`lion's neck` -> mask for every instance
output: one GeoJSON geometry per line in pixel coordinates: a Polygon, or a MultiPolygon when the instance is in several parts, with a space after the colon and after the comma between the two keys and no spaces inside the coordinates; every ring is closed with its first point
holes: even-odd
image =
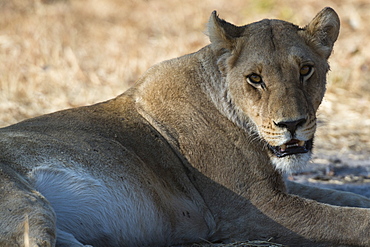
{"type": "MultiPolygon", "coordinates": [[[[259,164],[269,163],[267,156],[255,154],[267,151],[264,146],[249,132],[247,119],[243,119],[231,111],[227,98],[223,97],[226,91],[226,85],[224,80],[220,78],[219,72],[214,66],[215,62],[206,47],[197,53],[165,62],[154,67],[141,79],[136,87],[135,101],[140,114],[170,142],[174,149],[185,156],[189,163],[204,174],[228,188],[234,191],[241,190],[243,186],[247,186],[244,174],[256,173],[255,170],[263,170],[267,169],[271,172],[275,172],[271,166],[257,168],[252,166],[259,164]],[[228,170],[228,164],[236,163],[239,168],[228,170]]],[[[261,180],[265,179],[266,172],[261,172],[261,180]]]]}

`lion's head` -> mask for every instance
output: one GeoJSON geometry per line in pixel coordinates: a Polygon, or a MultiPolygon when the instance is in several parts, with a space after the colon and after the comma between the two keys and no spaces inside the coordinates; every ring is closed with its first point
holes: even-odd
{"type": "Polygon", "coordinates": [[[208,26],[208,32],[211,42],[211,48],[218,59],[217,64],[219,70],[223,76],[223,91],[220,95],[223,99],[220,107],[227,117],[241,127],[258,134],[259,138],[268,147],[271,159],[277,168],[284,171],[289,171],[306,163],[310,157],[316,125],[316,112],[323,98],[326,87],[326,74],[329,68],[327,61],[339,33],[339,19],[336,13],[331,8],[325,8],[304,28],[279,20],[266,20],[239,27],[218,18],[215,11],[211,16],[208,26]]]}

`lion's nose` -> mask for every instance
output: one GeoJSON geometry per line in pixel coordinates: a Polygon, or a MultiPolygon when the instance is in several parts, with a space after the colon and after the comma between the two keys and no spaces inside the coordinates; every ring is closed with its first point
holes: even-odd
{"type": "Polygon", "coordinates": [[[304,118],[300,118],[302,119],[291,121],[283,121],[276,123],[274,122],[276,126],[280,127],[281,128],[286,128],[291,134],[293,137],[295,132],[298,127],[303,125],[306,121],[306,119],[304,118]]]}

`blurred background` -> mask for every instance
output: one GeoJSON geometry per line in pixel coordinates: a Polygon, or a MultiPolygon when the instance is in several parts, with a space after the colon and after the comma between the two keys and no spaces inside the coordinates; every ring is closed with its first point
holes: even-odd
{"type": "Polygon", "coordinates": [[[265,18],[276,18],[292,22],[300,26],[306,25],[322,8],[329,6],[335,9],[341,18],[341,32],[330,59],[331,71],[328,78],[328,91],[319,113],[319,127],[315,145],[315,155],[311,169],[297,175],[295,179],[299,180],[305,174],[310,174],[311,182],[325,182],[326,177],[333,178],[338,175],[343,183],[347,175],[341,175],[342,168],[348,168],[349,173],[356,173],[356,177],[346,182],[353,183],[365,183],[370,173],[370,62],[370,0],[330,0],[324,1],[308,0],[304,1],[286,0],[123,0],[0,0],[0,126],[5,126],[27,118],[67,108],[91,104],[109,99],[122,93],[129,87],[152,65],[161,61],[196,51],[210,42],[204,34],[205,26],[212,11],[217,10],[220,17],[237,25],[242,25],[265,18]]]}

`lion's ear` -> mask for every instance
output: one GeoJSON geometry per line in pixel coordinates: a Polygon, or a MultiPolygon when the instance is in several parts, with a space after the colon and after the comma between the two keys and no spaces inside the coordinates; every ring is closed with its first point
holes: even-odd
{"type": "Polygon", "coordinates": [[[304,37],[323,57],[327,59],[330,55],[332,51],[334,44],[338,37],[339,33],[340,25],[340,21],[338,16],[336,12],[331,8],[327,7],[320,11],[308,25],[304,29],[304,37]]]}
{"type": "Polygon", "coordinates": [[[235,45],[235,38],[239,37],[241,33],[241,28],[234,25],[225,21],[225,20],[219,18],[216,11],[213,11],[209,20],[207,27],[208,27],[208,31],[207,35],[208,35],[214,49],[218,50],[225,49],[231,51],[235,45]]]}

